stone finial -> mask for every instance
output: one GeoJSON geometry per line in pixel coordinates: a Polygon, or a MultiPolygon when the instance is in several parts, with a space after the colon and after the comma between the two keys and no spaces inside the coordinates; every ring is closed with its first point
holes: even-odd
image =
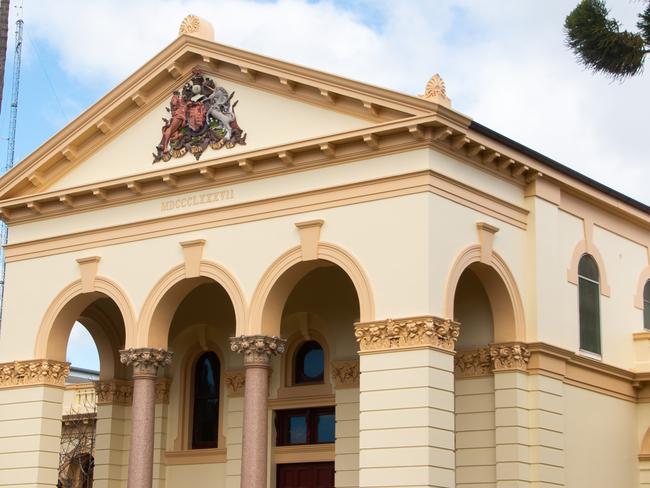
{"type": "Polygon", "coordinates": [[[424,99],[444,106],[451,109],[451,100],[447,96],[445,82],[437,72],[436,74],[431,77],[425,88],[425,93],[419,96],[424,99]]]}
{"type": "Polygon", "coordinates": [[[285,351],[286,344],[286,340],[276,336],[271,336],[256,335],[252,336],[242,336],[230,338],[231,348],[233,352],[244,354],[244,364],[260,364],[265,365],[269,363],[271,356],[281,354],[285,351]]]}
{"type": "Polygon", "coordinates": [[[182,20],[179,30],[179,35],[189,35],[211,41],[214,41],[214,30],[212,24],[205,20],[193,14],[189,14],[182,20]]]}

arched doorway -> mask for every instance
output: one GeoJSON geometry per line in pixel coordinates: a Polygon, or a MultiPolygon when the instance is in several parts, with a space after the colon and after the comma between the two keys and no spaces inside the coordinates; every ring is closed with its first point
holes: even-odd
{"type": "Polygon", "coordinates": [[[342,479],[358,479],[358,453],[335,454],[337,443],[349,445],[358,438],[359,393],[357,344],[354,335],[354,324],[360,317],[360,302],[355,285],[344,269],[324,258],[297,264],[289,268],[278,279],[269,293],[269,299],[276,303],[267,303],[266,317],[279,316],[279,334],[287,340],[287,349],[284,355],[276,359],[269,397],[269,402],[273,417],[273,435],[271,439],[272,478],[271,485],[286,488],[297,486],[334,486],[334,471],[342,479]]]}
{"type": "Polygon", "coordinates": [[[453,318],[461,324],[460,335],[456,346],[455,389],[456,486],[470,486],[475,483],[497,484],[497,418],[495,377],[493,373],[493,344],[520,341],[519,332],[524,327],[519,321],[515,303],[519,296],[512,297],[513,284],[509,287],[496,267],[476,261],[466,266],[460,275],[455,288],[453,302],[453,318]]]}
{"type": "Polygon", "coordinates": [[[58,485],[67,488],[89,488],[93,485],[96,462],[101,465],[107,464],[111,454],[106,449],[96,460],[97,419],[103,415],[104,425],[108,431],[99,434],[110,436],[112,416],[106,416],[97,401],[96,388],[98,381],[110,382],[116,379],[126,382],[126,370],[119,360],[119,350],[124,347],[126,332],[124,317],[118,303],[106,293],[96,291],[76,294],[66,302],[61,304],[57,312],[46,316],[53,318],[50,322],[44,321],[42,329],[50,333],[41,337],[43,341],[42,345],[47,357],[55,359],[65,358],[71,361],[70,374],[66,381],[63,400],[58,485]]]}
{"type": "MultiPolygon", "coordinates": [[[[235,335],[237,324],[244,311],[243,302],[233,279],[224,283],[216,279],[220,274],[211,274],[209,270],[217,268],[203,263],[201,276],[186,278],[182,268],[173,270],[160,280],[159,284],[151,293],[145,305],[140,324],[140,338],[143,344],[167,349],[174,354],[171,365],[165,369],[165,377],[158,380],[164,384],[164,393],[157,395],[156,420],[162,427],[155,435],[154,443],[162,447],[154,453],[154,472],[167,479],[169,484],[182,484],[188,466],[198,463],[222,466],[236,461],[227,459],[226,442],[237,444],[236,438],[241,436],[241,414],[243,407],[240,393],[228,388],[228,378],[241,367],[241,358],[230,351],[229,338],[235,335]]],[[[196,473],[195,481],[207,485],[213,483],[211,470],[201,470],[196,473]]]]}

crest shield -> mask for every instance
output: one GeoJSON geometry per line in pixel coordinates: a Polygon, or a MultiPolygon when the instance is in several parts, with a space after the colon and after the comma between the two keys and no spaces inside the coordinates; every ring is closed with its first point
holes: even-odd
{"type": "Polygon", "coordinates": [[[206,108],[203,102],[193,102],[188,105],[188,125],[192,131],[196,132],[201,130],[205,126],[206,112],[206,108]]]}

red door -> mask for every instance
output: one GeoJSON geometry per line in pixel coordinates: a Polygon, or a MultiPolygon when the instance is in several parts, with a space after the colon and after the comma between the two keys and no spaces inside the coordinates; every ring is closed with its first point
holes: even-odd
{"type": "Polygon", "coordinates": [[[334,462],[322,462],[320,463],[311,463],[281,464],[277,466],[277,488],[334,488],[334,462]]]}

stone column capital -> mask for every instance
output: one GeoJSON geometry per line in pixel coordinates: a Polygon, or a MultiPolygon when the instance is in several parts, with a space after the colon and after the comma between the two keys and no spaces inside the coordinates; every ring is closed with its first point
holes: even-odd
{"type": "Polygon", "coordinates": [[[269,336],[259,335],[231,337],[230,341],[231,351],[243,354],[245,365],[257,365],[268,366],[271,356],[281,354],[285,351],[286,345],[286,340],[276,336],[269,336]]]}
{"type": "Polygon", "coordinates": [[[495,372],[514,371],[514,370],[523,371],[527,370],[531,354],[527,344],[518,342],[492,344],[478,349],[461,351],[457,352],[455,359],[455,372],[458,377],[472,377],[489,375],[495,372]]]}
{"type": "Polygon", "coordinates": [[[384,351],[396,349],[425,347],[429,347],[444,351],[453,352],[460,330],[460,324],[451,320],[432,316],[422,316],[362,323],[355,324],[355,334],[361,353],[367,352],[384,351]]]}
{"type": "Polygon", "coordinates": [[[132,365],[134,377],[141,376],[155,376],[157,372],[158,368],[168,366],[171,362],[174,353],[162,349],[146,348],[132,348],[120,351],[120,362],[128,366],[132,365]]]}
{"type": "Polygon", "coordinates": [[[6,363],[0,363],[0,388],[7,387],[35,385],[46,385],[63,386],[66,378],[70,372],[70,363],[47,359],[31,359],[33,360],[17,361],[6,363]]]}
{"type": "Polygon", "coordinates": [[[513,343],[492,344],[489,348],[489,354],[493,364],[493,371],[498,371],[519,370],[526,371],[531,354],[526,343],[521,343],[515,342],[513,343]]]}

